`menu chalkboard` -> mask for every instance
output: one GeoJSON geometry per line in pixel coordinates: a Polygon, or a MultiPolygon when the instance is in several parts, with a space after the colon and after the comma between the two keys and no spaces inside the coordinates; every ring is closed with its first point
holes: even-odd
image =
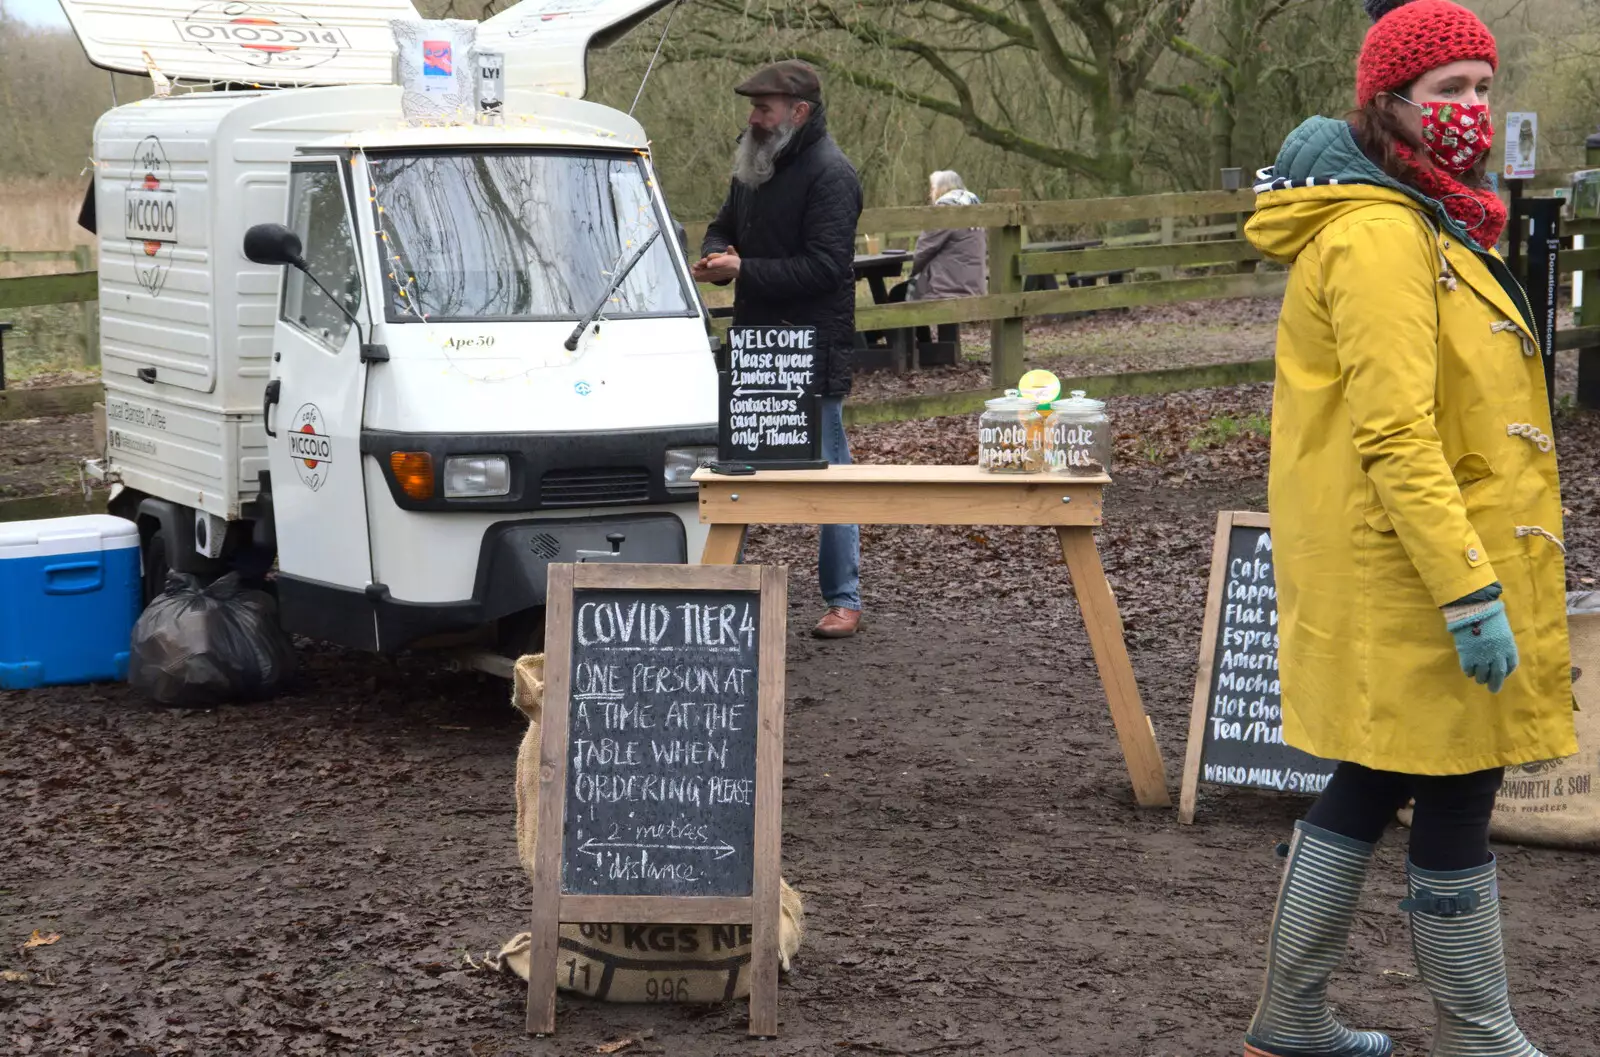
{"type": "Polygon", "coordinates": [[[1180,821],[1192,822],[1198,782],[1315,795],[1325,787],[1335,764],[1284,744],[1278,666],[1278,611],[1269,522],[1266,515],[1224,511],[1219,517],[1180,805],[1180,821]]]}
{"type": "Polygon", "coordinates": [[[562,892],[615,895],[747,895],[751,894],[758,703],[760,592],[606,591],[578,591],[574,594],[562,884],[562,892]]]}
{"type": "Polygon", "coordinates": [[[554,1031],[561,923],[750,926],[750,1032],[761,1036],[776,1034],[787,574],[783,567],[649,565],[608,563],[550,565],[546,624],[545,689],[540,735],[527,1028],[536,1035],[554,1031]]]}
{"type": "Polygon", "coordinates": [[[821,359],[814,327],[768,326],[734,326],[729,329],[724,368],[720,373],[718,437],[718,466],[751,466],[761,469],[823,469],[820,396],[821,359]]]}

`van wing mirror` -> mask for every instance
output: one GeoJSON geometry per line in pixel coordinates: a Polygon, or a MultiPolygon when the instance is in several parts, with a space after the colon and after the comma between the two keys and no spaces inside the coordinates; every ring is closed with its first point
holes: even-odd
{"type": "Polygon", "coordinates": [[[243,248],[244,255],[253,263],[272,265],[290,265],[302,271],[307,267],[303,255],[303,246],[299,236],[285,225],[276,223],[264,223],[251,226],[244,235],[243,248]]]}

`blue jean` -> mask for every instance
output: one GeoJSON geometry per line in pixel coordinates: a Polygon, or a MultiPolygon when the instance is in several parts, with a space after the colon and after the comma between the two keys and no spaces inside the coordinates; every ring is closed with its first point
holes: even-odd
{"type": "MultiPolygon", "coordinates": [[[[827,606],[861,610],[859,590],[860,538],[859,525],[826,525],[821,527],[818,562],[820,591],[827,606]]],[[[823,397],[822,402],[822,455],[830,464],[848,465],[852,462],[843,421],[843,397],[823,397]]]]}

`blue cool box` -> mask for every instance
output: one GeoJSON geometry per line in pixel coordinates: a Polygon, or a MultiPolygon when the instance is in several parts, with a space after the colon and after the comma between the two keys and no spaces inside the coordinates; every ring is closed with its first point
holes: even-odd
{"type": "Polygon", "coordinates": [[[0,523],[0,689],[19,689],[47,685],[125,679],[128,672],[132,629],[142,605],[139,536],[135,523],[108,515],[83,515],[56,519],[0,523]]]}

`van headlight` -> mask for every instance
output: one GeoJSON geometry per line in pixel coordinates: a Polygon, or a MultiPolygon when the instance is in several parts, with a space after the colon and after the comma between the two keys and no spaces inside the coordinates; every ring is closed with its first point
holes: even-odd
{"type": "Polygon", "coordinates": [[[716,460],[717,451],[716,447],[692,447],[690,448],[669,449],[665,452],[664,475],[665,486],[671,491],[689,491],[698,487],[692,480],[693,473],[716,460]]]}
{"type": "Polygon", "coordinates": [[[444,469],[444,494],[446,498],[486,497],[507,495],[510,490],[509,458],[504,455],[482,455],[478,456],[453,456],[446,459],[444,469]]]}

